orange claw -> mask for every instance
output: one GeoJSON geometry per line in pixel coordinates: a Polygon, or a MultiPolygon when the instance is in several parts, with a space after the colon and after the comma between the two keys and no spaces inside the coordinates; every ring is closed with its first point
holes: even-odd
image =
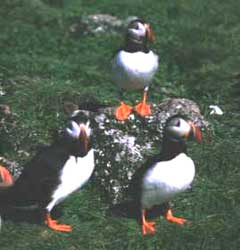
{"type": "Polygon", "coordinates": [[[0,186],[9,186],[13,184],[13,178],[9,171],[4,167],[0,165],[0,174],[2,181],[2,183],[0,183],[0,186]]]}
{"type": "Polygon", "coordinates": [[[115,115],[117,119],[121,121],[126,120],[132,111],[133,109],[132,107],[128,105],[123,102],[122,101],[119,107],[118,106],[115,112],[115,115]]]}
{"type": "Polygon", "coordinates": [[[186,223],[187,221],[186,219],[178,217],[173,216],[171,209],[170,209],[166,212],[165,217],[166,219],[171,222],[182,225],[186,223]]]}
{"type": "Polygon", "coordinates": [[[151,221],[147,221],[145,215],[146,217],[146,211],[144,210],[142,210],[142,233],[144,236],[148,234],[154,234],[155,232],[155,227],[156,223],[151,221]]]}
{"type": "Polygon", "coordinates": [[[72,227],[70,225],[60,224],[59,224],[57,220],[53,220],[48,212],[46,216],[45,224],[49,226],[48,227],[54,230],[64,232],[70,232],[72,231],[72,227]]]}
{"type": "Polygon", "coordinates": [[[135,111],[141,116],[147,116],[152,114],[151,110],[151,106],[150,105],[146,103],[147,97],[147,91],[144,91],[144,94],[142,102],[141,102],[135,106],[135,111]]]}

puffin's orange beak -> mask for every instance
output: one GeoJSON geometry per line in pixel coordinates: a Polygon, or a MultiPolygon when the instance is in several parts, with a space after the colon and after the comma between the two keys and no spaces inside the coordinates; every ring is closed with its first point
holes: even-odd
{"type": "Polygon", "coordinates": [[[150,25],[151,24],[144,24],[147,34],[147,37],[150,42],[154,42],[155,40],[155,36],[153,31],[150,25]]]}
{"type": "Polygon", "coordinates": [[[81,126],[81,130],[79,138],[82,143],[83,143],[84,149],[87,153],[89,141],[86,131],[86,130],[84,126],[81,126]]]}
{"type": "Polygon", "coordinates": [[[200,128],[193,123],[191,123],[191,125],[194,137],[198,142],[203,143],[202,133],[201,132],[200,128]]]}

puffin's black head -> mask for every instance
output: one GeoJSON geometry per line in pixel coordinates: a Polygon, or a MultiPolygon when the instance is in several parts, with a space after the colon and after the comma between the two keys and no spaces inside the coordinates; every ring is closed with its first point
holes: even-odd
{"type": "Polygon", "coordinates": [[[71,149],[71,153],[72,153],[77,156],[85,156],[91,148],[90,138],[91,134],[90,122],[87,116],[82,112],[78,112],[74,113],[69,122],[69,124],[67,128],[66,126],[65,132],[66,136],[70,139],[71,149]]]}
{"type": "Polygon", "coordinates": [[[127,29],[127,40],[136,44],[145,44],[147,41],[154,42],[155,37],[152,29],[150,25],[141,19],[138,18],[130,22],[127,29]]]}
{"type": "Polygon", "coordinates": [[[164,135],[171,140],[180,141],[186,141],[184,140],[194,139],[202,143],[202,136],[200,128],[190,121],[187,121],[181,117],[177,116],[174,116],[167,121],[164,132],[164,135]]]}

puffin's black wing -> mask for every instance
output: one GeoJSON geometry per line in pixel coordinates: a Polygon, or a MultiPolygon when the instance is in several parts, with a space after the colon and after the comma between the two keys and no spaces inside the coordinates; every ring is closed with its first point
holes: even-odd
{"type": "Polygon", "coordinates": [[[22,173],[15,183],[12,188],[12,194],[14,203],[18,205],[34,204],[37,203],[43,205],[49,202],[52,194],[55,189],[59,184],[59,178],[62,169],[64,165],[68,158],[68,155],[60,148],[51,146],[47,146],[49,147],[42,148],[30,162],[26,164],[22,173]]]}

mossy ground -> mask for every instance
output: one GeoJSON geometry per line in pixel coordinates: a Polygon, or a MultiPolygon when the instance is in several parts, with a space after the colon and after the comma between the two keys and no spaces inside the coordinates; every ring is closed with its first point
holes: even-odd
{"type": "MultiPolygon", "coordinates": [[[[110,60],[122,42],[121,35],[108,34],[96,36],[73,37],[69,32],[69,26],[73,17],[98,13],[110,13],[122,19],[134,15],[141,16],[150,21],[156,33],[156,42],[152,47],[160,57],[160,68],[151,87],[151,102],[158,102],[167,97],[185,97],[196,101],[200,106],[204,115],[212,124],[214,131],[212,144],[189,145],[189,153],[196,163],[197,175],[192,191],[181,195],[174,201],[176,214],[191,219],[192,225],[182,227],[168,223],[162,218],[157,219],[157,234],[153,236],[142,238],[139,226],[135,220],[110,216],[106,212],[107,204],[99,199],[98,193],[92,191],[92,183],[88,184],[80,193],[75,194],[64,202],[61,206],[63,210],[60,220],[74,225],[74,231],[68,234],[52,232],[43,225],[27,223],[17,223],[10,220],[5,220],[0,233],[0,246],[1,250],[22,249],[50,249],[174,249],[199,249],[210,250],[239,249],[240,244],[239,235],[240,202],[239,189],[240,165],[239,154],[240,150],[239,127],[239,85],[240,41],[240,10],[238,1],[215,1],[200,0],[162,1],[157,0],[143,1],[139,0],[127,1],[45,0],[3,0],[0,4],[0,83],[8,94],[0,97],[1,102],[10,106],[17,119],[20,142],[19,149],[34,153],[34,147],[40,143],[47,143],[53,130],[60,127],[64,123],[63,102],[75,98],[95,96],[97,100],[115,105],[119,98],[117,90],[110,78],[110,60]],[[225,113],[222,117],[209,117],[208,104],[216,104],[222,107],[225,113]]],[[[1,154],[21,162],[25,161],[13,149],[3,146],[8,144],[8,139],[1,134],[1,154]]],[[[139,93],[131,93],[129,99],[141,98],[139,93]]]]}

